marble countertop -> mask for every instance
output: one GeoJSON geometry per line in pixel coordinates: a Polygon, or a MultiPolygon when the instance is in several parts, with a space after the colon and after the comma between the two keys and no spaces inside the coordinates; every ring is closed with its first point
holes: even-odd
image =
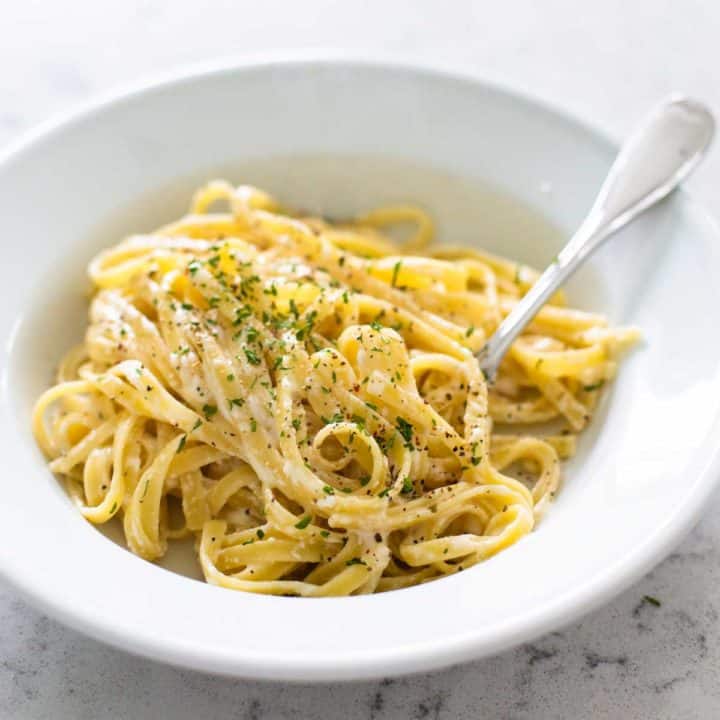
{"type": "MultiPolygon", "coordinates": [[[[438,0],[365,0],[285,2],[130,0],[97,3],[90,0],[59,0],[53,3],[5,3],[0,28],[0,146],[49,116],[119,84],[209,58],[291,48],[343,48],[370,53],[376,50],[459,68],[517,88],[565,108],[617,137],[623,136],[650,105],[672,90],[697,95],[720,112],[720,4],[715,0],[605,0],[601,3],[566,0],[443,3],[438,0]]],[[[415,677],[358,684],[311,686],[239,681],[186,672],[132,656],[85,638],[35,611],[0,584],[0,718],[31,719],[173,718],[272,720],[277,718],[416,719],[643,718],[685,720],[720,717],[720,496],[715,495],[702,522],[665,562],[609,605],[567,629],[493,658],[415,677]],[[660,599],[660,607],[646,601],[645,595],[660,599]]],[[[690,183],[695,194],[720,216],[720,151],[718,147],[690,183]]]]}

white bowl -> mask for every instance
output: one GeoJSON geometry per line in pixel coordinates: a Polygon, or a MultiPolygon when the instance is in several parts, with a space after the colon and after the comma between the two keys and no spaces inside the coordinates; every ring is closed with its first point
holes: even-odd
{"type": "Polygon", "coordinates": [[[609,244],[572,283],[569,294],[578,305],[606,312],[614,322],[641,325],[647,342],[629,357],[567,470],[563,487],[546,518],[530,536],[488,561],[447,579],[382,595],[329,599],[303,599],[243,594],[203,584],[134,557],[83,520],[48,469],[31,436],[29,415],[34,399],[49,384],[54,363],[81,334],[85,322],[84,267],[93,253],[133,231],[149,229],[180,214],[194,185],[218,175],[262,185],[292,204],[343,214],[389,201],[412,200],[426,205],[438,218],[441,238],[476,244],[540,265],[549,260],[586,211],[615,153],[611,143],[586,127],[537,103],[462,77],[394,64],[308,59],[249,64],[194,73],[113,98],[31,136],[0,159],[3,290],[0,317],[2,391],[0,507],[0,569],[10,582],[47,613],[101,640],[166,662],[232,675],[309,681],[372,677],[423,670],[493,653],[551,630],[606,602],[667,554],[700,515],[718,475],[719,344],[714,312],[720,303],[720,263],[715,226],[687,196],[681,193],[609,244]],[[533,207],[563,231],[557,233],[539,219],[533,207]]]}

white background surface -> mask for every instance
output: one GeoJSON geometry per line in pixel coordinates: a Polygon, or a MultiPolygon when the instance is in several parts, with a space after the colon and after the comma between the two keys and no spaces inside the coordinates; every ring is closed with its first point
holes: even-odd
{"type": "MultiPolygon", "coordinates": [[[[558,105],[620,138],[659,97],[678,90],[700,97],[720,113],[720,3],[715,1],[623,0],[563,0],[487,2],[369,2],[141,2],[57,1],[13,3],[0,0],[0,143],[8,142],[32,125],[112,87],[196,61],[281,50],[331,47],[435,62],[507,84],[558,105]]],[[[720,656],[717,589],[720,578],[720,498],[716,497],[700,526],[666,562],[611,605],[574,626],[499,657],[429,675],[402,680],[329,687],[277,685],[212,678],[137,659],[95,643],[44,618],[0,585],[0,718],[247,718],[255,720],[269,718],[513,718],[711,718],[720,716],[720,656]],[[663,601],[659,609],[641,601],[646,593],[663,601]]],[[[689,184],[716,215],[720,214],[720,145],[689,184]]],[[[1,243],[22,242],[22,238],[1,237],[1,243]]]]}

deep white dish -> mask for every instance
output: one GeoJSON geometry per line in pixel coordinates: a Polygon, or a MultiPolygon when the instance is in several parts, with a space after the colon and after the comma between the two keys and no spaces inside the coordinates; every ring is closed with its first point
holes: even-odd
{"type": "Polygon", "coordinates": [[[466,78],[416,67],[335,59],[253,62],[203,70],[116,96],[31,135],[0,157],[0,214],[3,219],[3,301],[0,306],[3,473],[0,484],[0,572],[39,607],[68,624],[99,639],[166,662],[224,674],[273,679],[323,681],[408,673],[487,655],[549,631],[604,603],[658,562],[698,519],[717,478],[720,410],[720,347],[712,311],[720,302],[720,261],[717,228],[686,194],[679,194],[628,229],[626,239],[603,248],[567,289],[574,304],[604,312],[614,322],[641,326],[646,341],[626,362],[565,472],[565,483],[548,515],[531,535],[485,563],[438,582],[380,595],[331,599],[303,599],[242,594],[197,582],[136,558],[82,520],[45,463],[31,436],[29,416],[34,399],[50,383],[54,363],[81,334],[86,312],[84,267],[94,252],[131,232],[152,228],[180,214],[191,188],[216,175],[260,185],[292,205],[342,215],[400,199],[421,203],[437,217],[441,240],[475,244],[543,267],[585,213],[614,155],[614,146],[591,129],[534,102],[466,78]]]}

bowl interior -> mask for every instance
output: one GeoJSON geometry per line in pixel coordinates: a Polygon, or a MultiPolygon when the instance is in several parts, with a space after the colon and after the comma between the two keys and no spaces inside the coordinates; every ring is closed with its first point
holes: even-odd
{"type": "MultiPolygon", "coordinates": [[[[8,441],[0,511],[0,566],[10,579],[53,613],[94,635],[155,657],[218,672],[299,679],[354,677],[415,670],[493,651],[566,622],[612,595],[663,555],[696,515],[713,484],[718,407],[718,345],[708,307],[718,302],[720,266],[712,223],[685,197],[679,196],[652,212],[598,253],[567,287],[573,305],[606,313],[612,322],[640,325],[646,342],[627,359],[565,472],[565,483],[552,508],[533,534],[494,558],[453,578],[381,596],[317,600],[257,597],[197,584],[132,556],[84,522],[47,469],[28,429],[33,401],[51,381],[53,369],[63,352],[81,338],[86,319],[85,266],[94,253],[130,233],[149,230],[182,214],[193,189],[214,176],[260,185],[290,205],[341,216],[388,202],[411,201],[423,205],[436,217],[439,240],[474,245],[541,267],[552,258],[585,213],[613,157],[613,148],[586,128],[527,101],[469,81],[399,67],[309,62],[261,65],[194,76],[114,101],[43,135],[0,162],[0,206],[7,238],[4,262],[8,278],[0,322],[4,343],[2,428],[8,441]]],[[[165,566],[197,577],[182,552],[170,557],[165,566]]]]}

